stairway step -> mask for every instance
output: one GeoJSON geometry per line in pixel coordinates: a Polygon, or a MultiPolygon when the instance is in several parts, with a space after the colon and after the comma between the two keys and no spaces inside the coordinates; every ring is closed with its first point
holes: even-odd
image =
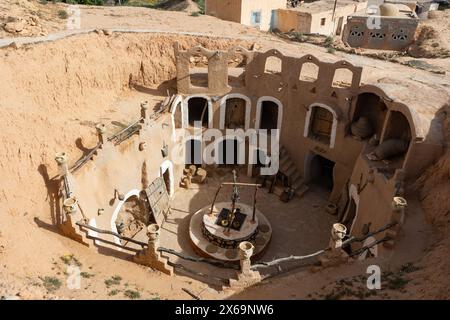
{"type": "Polygon", "coordinates": [[[288,172],[290,168],[295,167],[295,166],[290,160],[289,162],[281,164],[280,163],[280,167],[279,170],[285,174],[287,175],[287,171],[288,172]]]}
{"type": "Polygon", "coordinates": [[[282,155],[280,155],[279,162],[281,163],[286,162],[290,160],[290,157],[286,154],[282,155]]]}
{"type": "Polygon", "coordinates": [[[290,180],[293,185],[294,183],[297,179],[301,179],[303,180],[301,176],[299,171],[297,169],[295,173],[294,171],[294,174],[289,177],[292,180],[290,180]]]}
{"type": "Polygon", "coordinates": [[[300,188],[300,189],[296,191],[296,196],[300,198],[309,190],[309,187],[303,184],[300,188]]]}
{"type": "Polygon", "coordinates": [[[285,159],[281,159],[279,163],[279,167],[280,169],[287,168],[289,167],[291,162],[293,162],[288,158],[283,158],[285,159]]]}
{"type": "Polygon", "coordinates": [[[297,179],[293,181],[292,186],[293,189],[298,189],[303,185],[305,185],[304,179],[300,177],[298,178],[297,179]]]}
{"type": "Polygon", "coordinates": [[[296,171],[297,173],[297,170],[295,166],[296,165],[293,165],[289,167],[285,174],[289,177],[293,175],[296,171]]]}

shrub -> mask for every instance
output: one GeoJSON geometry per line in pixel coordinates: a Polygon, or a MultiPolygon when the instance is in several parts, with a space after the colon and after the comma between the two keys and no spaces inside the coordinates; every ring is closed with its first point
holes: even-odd
{"type": "Polygon", "coordinates": [[[81,268],[82,264],[73,254],[69,254],[67,255],[61,256],[60,259],[67,265],[75,265],[81,268]]]}
{"type": "Polygon", "coordinates": [[[116,275],[112,277],[111,278],[104,281],[105,285],[108,287],[109,287],[113,285],[119,285],[121,280],[123,279],[119,276],[116,275]]]}
{"type": "Polygon", "coordinates": [[[333,37],[330,36],[326,37],[326,38],[324,42],[324,45],[327,46],[331,46],[333,43],[333,37]]]}
{"type": "Polygon", "coordinates": [[[80,275],[82,278],[90,278],[94,277],[94,274],[93,274],[86,272],[81,272],[80,275]]]}
{"type": "Polygon", "coordinates": [[[119,292],[119,290],[115,289],[111,290],[108,294],[108,296],[114,296],[118,294],[119,292]]]}
{"type": "Polygon", "coordinates": [[[134,290],[126,290],[124,293],[125,296],[130,299],[139,299],[140,297],[140,293],[138,291],[134,290]]]}
{"type": "Polygon", "coordinates": [[[68,19],[68,13],[64,10],[59,10],[58,13],[59,18],[62,19],[68,19]]]}
{"type": "Polygon", "coordinates": [[[54,277],[49,277],[47,276],[42,279],[44,287],[49,291],[53,291],[58,290],[61,286],[62,284],[60,280],[54,277]]]}

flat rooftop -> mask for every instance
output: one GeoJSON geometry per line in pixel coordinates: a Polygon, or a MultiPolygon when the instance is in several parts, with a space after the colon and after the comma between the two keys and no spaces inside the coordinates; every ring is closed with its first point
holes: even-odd
{"type": "MultiPolygon", "coordinates": [[[[395,5],[398,9],[398,14],[396,15],[386,15],[382,17],[389,18],[393,18],[414,19],[418,19],[417,15],[406,5],[402,4],[395,4],[395,5]]],[[[367,10],[363,9],[352,14],[352,16],[360,16],[364,17],[373,15],[375,14],[369,14],[367,10]]]]}
{"type": "MultiPolygon", "coordinates": [[[[334,10],[333,9],[335,4],[335,0],[321,0],[307,3],[303,3],[298,6],[294,8],[289,8],[289,10],[297,11],[307,13],[313,13],[311,14],[330,11],[334,10]]],[[[339,0],[336,4],[336,8],[341,8],[354,5],[358,5],[362,3],[366,3],[368,1],[348,0],[339,0]]]]}

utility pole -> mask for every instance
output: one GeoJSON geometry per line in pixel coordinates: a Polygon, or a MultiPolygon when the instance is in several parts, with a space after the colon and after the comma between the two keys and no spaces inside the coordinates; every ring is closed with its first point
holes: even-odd
{"type": "Polygon", "coordinates": [[[333,13],[332,16],[333,28],[331,34],[331,36],[334,36],[335,26],[336,26],[335,21],[335,13],[337,5],[337,0],[335,0],[334,3],[333,13]]]}
{"type": "Polygon", "coordinates": [[[335,0],[334,5],[332,19],[332,21],[334,21],[336,8],[337,6],[337,0],[335,0]]]}

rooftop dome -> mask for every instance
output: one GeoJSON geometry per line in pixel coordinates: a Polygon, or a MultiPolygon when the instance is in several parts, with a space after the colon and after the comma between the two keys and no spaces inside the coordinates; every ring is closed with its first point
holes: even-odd
{"type": "Polygon", "coordinates": [[[380,5],[380,15],[383,16],[390,16],[394,17],[399,15],[399,10],[397,6],[393,4],[387,3],[383,3],[385,4],[380,5]]]}

